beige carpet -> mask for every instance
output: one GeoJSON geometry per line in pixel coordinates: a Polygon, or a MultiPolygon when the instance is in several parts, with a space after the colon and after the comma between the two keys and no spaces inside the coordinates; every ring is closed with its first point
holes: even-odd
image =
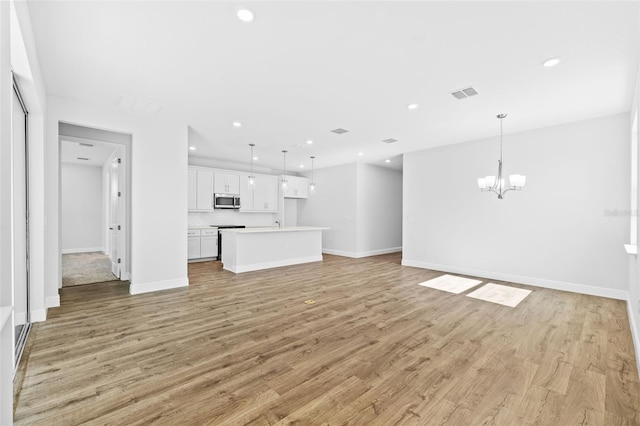
{"type": "Polygon", "coordinates": [[[111,263],[108,256],[98,252],[89,252],[85,253],[62,254],[62,286],[65,287],[96,283],[117,280],[118,278],[111,273],[111,263]]]}

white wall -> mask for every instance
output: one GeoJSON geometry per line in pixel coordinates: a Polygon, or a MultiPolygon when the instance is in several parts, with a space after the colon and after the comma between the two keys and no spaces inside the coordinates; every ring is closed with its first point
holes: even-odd
{"type": "Polygon", "coordinates": [[[283,225],[289,227],[298,225],[298,204],[303,205],[306,203],[306,199],[284,198],[283,202],[284,212],[284,218],[283,225]]]}
{"type": "Polygon", "coordinates": [[[382,167],[366,164],[358,164],[357,189],[357,251],[360,256],[385,253],[402,250],[402,172],[382,167]]]}
{"type": "MultiPolygon", "coordinates": [[[[11,147],[11,111],[12,93],[11,70],[13,69],[29,111],[29,166],[30,248],[30,300],[31,318],[33,322],[42,321],[46,318],[44,285],[45,241],[46,220],[44,198],[44,140],[43,125],[46,114],[46,103],[44,85],[39,68],[26,2],[0,2],[0,197],[2,201],[0,205],[0,306],[12,305],[12,274],[11,269],[12,255],[12,184],[10,178],[12,158],[11,147]]],[[[0,330],[0,424],[12,424],[13,335],[13,320],[11,316],[5,327],[0,330]]]]}
{"type": "Polygon", "coordinates": [[[629,226],[628,217],[608,216],[607,211],[629,209],[629,114],[618,115],[504,136],[504,153],[506,173],[518,173],[528,175],[525,191],[508,193],[502,201],[495,194],[479,192],[476,182],[477,177],[496,174],[499,151],[499,139],[480,140],[412,153],[404,155],[404,195],[403,264],[581,292],[626,299],[627,261],[622,245],[628,238],[629,226]]]}
{"type": "MultiPolygon", "coordinates": [[[[628,255],[628,280],[627,289],[629,299],[627,305],[630,324],[636,352],[636,362],[638,370],[640,370],[640,294],[640,261],[637,255],[628,255]]],[[[636,205],[629,203],[630,211],[630,222],[635,222],[635,227],[630,227],[630,232],[635,231],[635,235],[629,234],[629,241],[632,242],[632,237],[634,237],[636,245],[640,237],[640,224],[638,218],[638,211],[637,200],[640,199],[640,181],[638,175],[634,176],[629,172],[630,181],[630,185],[634,184],[631,191],[635,190],[636,200],[636,205]]],[[[629,128],[632,130],[634,119],[640,123],[640,111],[638,108],[640,105],[640,61],[636,77],[636,84],[634,94],[634,98],[629,119],[629,128]]],[[[640,148],[636,152],[635,162],[636,166],[640,163],[640,148]]],[[[631,139],[627,142],[631,145],[631,139]]]]}
{"type": "MultiPolygon", "coordinates": [[[[297,224],[303,226],[324,226],[332,229],[323,232],[323,252],[352,257],[361,257],[397,251],[401,251],[402,241],[402,172],[366,164],[354,163],[351,164],[315,170],[314,177],[316,188],[307,200],[297,200],[295,207],[297,211],[297,224]]],[[[289,204],[285,204],[285,215],[289,215],[286,208],[289,204]]]]}
{"type": "Polygon", "coordinates": [[[322,232],[323,236],[322,246],[325,253],[354,256],[357,252],[357,230],[356,226],[357,210],[357,163],[315,170],[314,177],[317,185],[315,191],[305,202],[298,205],[298,226],[320,226],[332,228],[322,232]]]}
{"type": "Polygon", "coordinates": [[[61,168],[61,245],[63,253],[74,253],[88,251],[104,251],[103,232],[103,186],[102,167],[96,166],[90,166],[62,163],[61,168]]]}
{"type": "MultiPolygon", "coordinates": [[[[0,205],[0,308],[8,309],[13,304],[12,295],[12,274],[11,203],[3,200],[11,200],[11,152],[12,136],[11,129],[12,93],[10,53],[10,6],[8,2],[0,2],[0,197],[3,201],[0,205]]],[[[0,325],[0,424],[12,424],[13,420],[12,411],[13,406],[12,389],[13,370],[14,326],[13,316],[9,315],[5,323],[0,325]]]]}
{"type": "MultiPolygon", "coordinates": [[[[113,131],[132,135],[131,150],[131,279],[130,293],[138,293],[188,285],[187,268],[187,192],[187,124],[162,111],[155,117],[116,108],[101,107],[54,96],[49,96],[47,128],[48,145],[53,147],[47,157],[48,211],[58,212],[59,181],[58,176],[58,123],[62,121],[88,127],[113,131]]],[[[47,291],[57,293],[57,282],[47,284],[47,291]]],[[[51,274],[59,278],[59,263],[51,274]]]]}

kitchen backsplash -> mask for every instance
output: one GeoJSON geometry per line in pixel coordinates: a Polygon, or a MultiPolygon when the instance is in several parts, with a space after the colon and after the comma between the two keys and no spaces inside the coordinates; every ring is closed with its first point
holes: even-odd
{"type": "Polygon", "coordinates": [[[221,210],[210,212],[188,212],[188,224],[190,227],[195,226],[218,225],[234,225],[257,226],[273,226],[278,218],[278,215],[274,213],[243,213],[233,210],[221,210]]]}

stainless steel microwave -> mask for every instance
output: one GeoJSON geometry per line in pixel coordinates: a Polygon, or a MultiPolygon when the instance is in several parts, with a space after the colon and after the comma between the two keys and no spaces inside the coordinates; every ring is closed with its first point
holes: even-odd
{"type": "Polygon", "coordinates": [[[240,209],[240,199],[239,195],[233,194],[228,194],[214,193],[214,209],[240,209]]]}

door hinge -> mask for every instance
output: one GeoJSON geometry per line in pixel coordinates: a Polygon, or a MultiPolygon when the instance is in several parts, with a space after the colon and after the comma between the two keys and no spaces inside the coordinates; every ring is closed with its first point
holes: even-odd
{"type": "Polygon", "coordinates": [[[121,197],[122,194],[119,190],[118,195],[118,197],[121,197]]]}
{"type": "Polygon", "coordinates": [[[121,262],[121,258],[118,258],[117,263],[120,264],[121,262]]]}
{"type": "Polygon", "coordinates": [[[118,225],[117,229],[120,230],[121,230],[121,225],[118,225]]]}
{"type": "Polygon", "coordinates": [[[121,158],[118,158],[117,160],[118,164],[121,164],[122,162],[121,158]]]}

